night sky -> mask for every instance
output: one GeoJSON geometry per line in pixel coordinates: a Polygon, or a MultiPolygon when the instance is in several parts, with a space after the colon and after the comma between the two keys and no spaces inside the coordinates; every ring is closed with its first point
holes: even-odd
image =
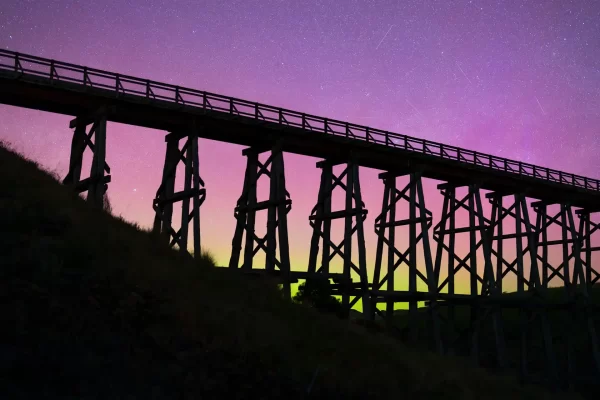
{"type": "MultiPolygon", "coordinates": [[[[223,94],[389,130],[600,179],[600,1],[552,1],[286,1],[258,0],[230,1],[50,1],[2,0],[0,7],[0,45],[6,49],[223,94]]],[[[165,149],[164,132],[108,123],[107,160],[113,169],[109,192],[116,213],[149,228],[153,217],[151,204],[159,183],[165,149]]],[[[245,162],[240,146],[200,140],[201,173],[209,193],[202,209],[203,244],[215,253],[220,265],[227,264],[234,227],[233,208],[241,192],[245,162]]],[[[67,168],[71,134],[68,128],[69,117],[0,105],[0,139],[7,140],[25,154],[64,177],[67,168]]],[[[307,218],[317,198],[319,172],[315,167],[316,159],[286,154],[287,183],[294,204],[290,217],[293,269],[305,269],[311,234],[307,218]]],[[[366,226],[369,261],[375,257],[373,221],[381,206],[382,186],[375,170],[361,169],[363,196],[369,212],[366,226]]],[[[431,200],[428,207],[439,216],[442,204],[433,183],[426,188],[431,200]]]]}

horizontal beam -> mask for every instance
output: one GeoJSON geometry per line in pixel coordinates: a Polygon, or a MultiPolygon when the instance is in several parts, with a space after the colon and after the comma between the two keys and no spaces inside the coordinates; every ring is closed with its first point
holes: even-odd
{"type": "Polygon", "coordinates": [[[535,234],[536,233],[531,233],[523,232],[525,233],[515,234],[517,233],[510,234],[506,234],[498,236],[493,236],[492,240],[497,240],[501,239],[503,240],[520,238],[527,237],[531,234],[535,234]]]}
{"type": "Polygon", "coordinates": [[[581,248],[582,253],[584,251],[589,251],[593,252],[596,251],[600,251],[600,246],[596,247],[592,247],[588,248],[585,247],[581,248]]]}
{"type": "MultiPolygon", "coordinates": [[[[384,303],[389,301],[398,302],[423,301],[436,301],[436,306],[449,305],[458,305],[462,304],[467,305],[498,306],[510,308],[527,307],[538,307],[554,309],[567,309],[572,306],[573,301],[547,302],[543,298],[527,292],[498,295],[481,295],[459,294],[421,292],[399,291],[371,290],[369,293],[373,298],[376,303],[384,303]]],[[[600,305],[589,304],[585,306],[591,309],[600,309],[600,305]]]]}
{"type": "Polygon", "coordinates": [[[442,230],[435,231],[436,234],[449,234],[464,233],[468,232],[486,230],[487,226],[482,227],[478,226],[470,226],[468,227],[464,227],[452,229],[442,230]]]}
{"type": "Polygon", "coordinates": [[[366,215],[368,214],[368,210],[361,208],[359,209],[355,208],[350,210],[344,210],[336,211],[329,213],[323,214],[319,216],[315,215],[310,215],[308,219],[312,221],[319,220],[329,220],[334,219],[343,218],[347,216],[355,216],[363,214],[366,215]]]}
{"type": "Polygon", "coordinates": [[[252,206],[240,206],[236,207],[237,210],[242,211],[250,211],[248,210],[258,211],[266,209],[273,206],[277,206],[281,204],[289,205],[293,204],[291,199],[286,199],[284,200],[269,200],[258,202],[252,206]]]}
{"type": "Polygon", "coordinates": [[[330,157],[326,159],[318,161],[316,164],[317,169],[318,168],[322,168],[326,166],[333,166],[350,163],[352,161],[349,156],[348,159],[347,159],[343,157],[330,157]]]}
{"type": "Polygon", "coordinates": [[[80,193],[84,192],[88,190],[90,185],[98,182],[102,183],[107,184],[111,182],[111,176],[109,175],[103,175],[105,176],[101,176],[93,178],[89,177],[82,180],[76,183],[75,188],[76,193],[80,193]]]}
{"type": "Polygon", "coordinates": [[[69,122],[69,128],[72,129],[76,128],[79,125],[84,125],[86,126],[93,123],[98,119],[102,117],[107,117],[108,118],[110,114],[116,112],[116,106],[104,107],[106,106],[102,106],[97,109],[86,113],[77,117],[69,122]]]}
{"type": "Polygon", "coordinates": [[[267,144],[263,144],[265,145],[257,146],[253,146],[242,150],[242,155],[245,156],[252,154],[259,154],[273,150],[273,145],[267,144]]]}
{"type": "Polygon", "coordinates": [[[526,190],[524,191],[518,192],[512,191],[506,190],[508,191],[496,191],[489,193],[485,194],[486,199],[494,199],[506,197],[515,195],[516,194],[520,194],[527,195],[526,190]]]}
{"type": "Polygon", "coordinates": [[[470,181],[464,179],[464,178],[462,179],[457,179],[450,182],[447,182],[437,185],[437,189],[440,190],[452,189],[457,188],[469,186],[473,184],[474,184],[478,186],[480,185],[482,181],[474,182],[476,181],[470,181]]]}
{"type": "Polygon", "coordinates": [[[549,246],[563,244],[568,243],[572,243],[576,240],[572,239],[558,239],[556,240],[541,241],[537,243],[535,243],[539,246],[549,246]]]}
{"type": "Polygon", "coordinates": [[[199,189],[192,189],[185,191],[176,192],[171,196],[167,198],[158,200],[156,203],[157,205],[161,205],[169,203],[174,203],[180,201],[187,198],[191,198],[195,196],[206,195],[206,188],[201,188],[199,189]]]}
{"type": "Polygon", "coordinates": [[[379,223],[375,224],[375,228],[380,228],[395,227],[402,226],[424,222],[431,222],[432,218],[430,217],[419,217],[412,219],[400,220],[392,222],[384,223],[379,223]]]}
{"type": "Polygon", "coordinates": [[[400,177],[408,175],[412,173],[416,173],[418,171],[412,171],[409,169],[403,169],[405,170],[400,170],[386,171],[379,174],[378,177],[380,179],[386,179],[400,177]]]}

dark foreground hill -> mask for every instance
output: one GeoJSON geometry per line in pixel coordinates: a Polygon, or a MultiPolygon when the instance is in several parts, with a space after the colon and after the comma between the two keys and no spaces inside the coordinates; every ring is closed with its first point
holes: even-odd
{"type": "Polygon", "coordinates": [[[350,324],[282,300],[274,283],[249,279],[224,269],[212,268],[208,260],[198,263],[183,258],[155,241],[152,235],[109,215],[93,209],[33,163],[0,146],[0,348],[0,399],[208,399],[212,398],[313,399],[527,399],[558,398],[536,388],[518,386],[514,381],[464,366],[461,361],[410,350],[383,335],[369,334],[350,324]]]}

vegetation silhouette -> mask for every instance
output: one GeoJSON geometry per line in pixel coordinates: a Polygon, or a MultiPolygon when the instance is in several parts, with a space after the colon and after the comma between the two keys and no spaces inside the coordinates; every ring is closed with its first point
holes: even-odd
{"type": "MultiPolygon", "coordinates": [[[[4,398],[90,399],[139,398],[167,399],[180,398],[220,398],[307,399],[324,399],[411,398],[430,399],[566,399],[572,396],[553,394],[536,387],[518,385],[514,378],[494,376],[463,361],[411,349],[384,335],[374,336],[357,326],[283,299],[274,282],[249,279],[238,271],[215,267],[208,255],[196,260],[172,249],[149,232],[92,206],[34,163],[0,145],[0,313],[3,319],[0,334],[0,391],[4,398]]],[[[331,302],[309,288],[305,292],[320,307],[336,309],[331,302]]]]}
{"type": "Polygon", "coordinates": [[[340,300],[330,294],[330,281],[327,279],[310,279],[312,280],[307,280],[298,286],[298,292],[294,295],[293,300],[298,303],[307,305],[323,312],[333,314],[340,318],[344,318],[345,314],[340,300]]]}

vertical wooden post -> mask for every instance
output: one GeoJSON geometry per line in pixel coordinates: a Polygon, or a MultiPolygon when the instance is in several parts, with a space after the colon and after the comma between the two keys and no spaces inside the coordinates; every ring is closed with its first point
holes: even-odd
{"type": "MultiPolygon", "coordinates": [[[[570,210],[570,207],[565,204],[560,204],[560,223],[562,235],[562,248],[563,260],[562,267],[563,281],[565,292],[565,299],[571,300],[573,296],[573,289],[571,284],[569,266],[570,255],[569,250],[567,218],[567,214],[570,210]]],[[[573,349],[573,335],[571,329],[566,329],[566,356],[567,360],[566,373],[567,382],[570,388],[575,374],[574,356],[573,349]]]]}
{"type": "MultiPolygon", "coordinates": [[[[449,212],[449,240],[448,263],[447,267],[448,275],[448,294],[455,294],[455,253],[456,249],[455,245],[456,241],[456,231],[455,233],[456,225],[455,209],[456,197],[456,187],[452,187],[447,189],[446,193],[448,194],[450,207],[449,212]]],[[[453,326],[456,322],[455,315],[455,307],[452,301],[448,307],[448,319],[453,326]]]]}
{"type": "MultiPolygon", "coordinates": [[[[529,247],[530,263],[529,290],[544,296],[545,289],[543,287],[540,275],[538,259],[538,236],[534,226],[531,223],[525,196],[521,196],[522,217],[525,224],[527,242],[529,247]]],[[[542,309],[538,312],[540,329],[544,349],[545,363],[545,372],[551,381],[555,381],[557,378],[556,363],[549,324],[547,318],[547,309],[542,309]]]]}
{"type": "MultiPolygon", "coordinates": [[[[351,279],[352,247],[352,232],[353,218],[351,213],[347,212],[344,216],[344,222],[343,259],[343,274],[344,278],[348,283],[351,279]]],[[[353,201],[354,175],[352,166],[349,162],[346,167],[346,181],[345,202],[345,210],[352,210],[353,201]]],[[[349,309],[350,303],[350,298],[348,292],[344,291],[342,295],[342,305],[345,310],[349,309]]]]}
{"type": "MultiPolygon", "coordinates": [[[[333,186],[332,182],[333,178],[333,165],[326,163],[322,168],[322,183],[324,186],[324,192],[323,215],[329,215],[332,211],[332,196],[333,186]]],[[[324,273],[329,274],[330,272],[331,248],[332,244],[331,237],[331,226],[332,220],[326,217],[323,221],[323,235],[322,250],[321,267],[324,273]]]]}
{"type": "MultiPolygon", "coordinates": [[[[434,269],[430,243],[429,222],[425,216],[428,215],[428,211],[425,207],[425,199],[422,186],[422,179],[421,174],[418,174],[416,182],[417,200],[419,207],[420,226],[423,245],[424,260],[427,280],[427,288],[429,293],[437,296],[438,292],[436,275],[434,269]]],[[[436,298],[430,301],[429,309],[432,326],[433,334],[434,347],[440,354],[443,353],[443,348],[439,324],[438,315],[436,308],[436,298]]]]}
{"type": "MultiPolygon", "coordinates": [[[[470,271],[470,293],[473,298],[478,295],[477,253],[476,224],[475,220],[476,216],[475,201],[476,192],[478,192],[478,188],[472,184],[468,186],[469,231],[469,257],[470,261],[469,265],[470,271]]],[[[478,349],[479,351],[479,333],[477,327],[477,322],[479,315],[479,305],[475,302],[471,302],[470,309],[470,316],[471,348],[470,352],[471,360],[475,365],[478,364],[479,358],[478,349]]]]}
{"type": "Polygon", "coordinates": [[[242,249],[243,236],[246,228],[247,214],[247,208],[242,206],[249,197],[249,194],[251,186],[251,182],[257,172],[250,167],[250,161],[248,160],[245,172],[242,193],[238,202],[238,206],[235,210],[236,226],[232,242],[232,251],[229,264],[229,268],[236,269],[239,267],[239,261],[242,249]]]}
{"type": "Polygon", "coordinates": [[[504,266],[503,245],[504,241],[503,218],[504,212],[503,201],[503,197],[500,193],[500,195],[493,197],[493,208],[494,214],[498,215],[498,221],[494,221],[492,218],[492,224],[496,223],[498,239],[497,242],[497,253],[496,276],[496,281],[497,287],[499,292],[502,293],[503,287],[504,266]]]}
{"type": "Polygon", "coordinates": [[[542,247],[542,287],[546,289],[548,288],[549,279],[548,248],[546,244],[548,241],[546,219],[547,221],[547,207],[544,203],[537,208],[537,215],[538,215],[536,227],[536,231],[541,234],[541,242],[545,244],[542,247]]]}
{"type": "MultiPolygon", "coordinates": [[[[388,213],[390,194],[394,195],[392,185],[395,185],[395,178],[383,178],[384,190],[382,206],[382,213],[376,217],[374,225],[375,231],[377,238],[376,256],[375,261],[373,279],[372,283],[374,291],[378,291],[381,278],[381,269],[383,260],[383,247],[386,241],[385,234],[387,228],[386,225],[388,221],[388,213]]],[[[377,305],[378,295],[374,294],[372,297],[372,305],[370,319],[374,321],[377,311],[378,313],[377,305]]],[[[389,299],[386,303],[386,314],[389,310],[393,310],[393,301],[389,299]]],[[[389,280],[388,281],[388,291],[394,288],[390,289],[389,280]]],[[[388,254],[388,264],[389,262],[389,252],[388,254]]]]}
{"type": "MultiPolygon", "coordinates": [[[[193,246],[194,256],[196,259],[200,259],[202,250],[201,247],[200,222],[200,211],[201,199],[197,194],[193,198],[193,209],[192,213],[193,217],[193,235],[194,239],[193,246]]],[[[193,191],[198,194],[201,190],[201,186],[204,186],[204,182],[201,180],[199,172],[200,168],[199,164],[198,145],[198,138],[195,134],[192,141],[191,158],[192,167],[193,191]]]]}
{"type": "MultiPolygon", "coordinates": [[[[416,248],[417,244],[416,229],[416,178],[415,173],[410,173],[409,190],[409,244],[408,261],[409,285],[408,290],[409,294],[414,295],[417,293],[417,253],[416,248]]],[[[410,338],[412,342],[416,342],[418,338],[417,320],[418,306],[418,302],[413,299],[409,303],[410,338]]]]}
{"type": "Polygon", "coordinates": [[[276,149],[273,149],[271,156],[271,174],[269,184],[269,199],[272,200],[267,209],[267,223],[266,242],[267,248],[265,262],[265,267],[267,271],[275,271],[275,265],[277,245],[277,223],[278,215],[277,215],[279,195],[278,191],[279,187],[279,176],[278,169],[280,165],[277,161],[280,154],[276,149]]]}
{"type": "MultiPolygon", "coordinates": [[[[272,178],[274,178],[277,184],[275,192],[275,199],[277,203],[277,220],[275,224],[278,229],[279,247],[279,251],[281,263],[281,271],[283,279],[284,297],[289,300],[291,297],[291,266],[289,250],[289,242],[288,233],[287,214],[291,208],[291,204],[288,205],[287,198],[287,194],[285,180],[283,153],[279,147],[274,156],[273,162],[274,170],[272,178]]],[[[273,249],[273,258],[275,258],[275,253],[276,249],[273,249]]]]}
{"type": "MultiPolygon", "coordinates": [[[[577,231],[574,220],[572,207],[569,205],[567,210],[568,224],[570,236],[573,244],[572,248],[574,261],[573,274],[573,295],[577,302],[576,308],[571,316],[579,316],[584,322],[588,332],[590,343],[590,351],[592,359],[592,363],[596,369],[596,376],[600,375],[600,349],[594,321],[589,311],[590,295],[584,273],[582,255],[582,249],[583,239],[577,231]],[[579,276],[579,284],[577,284],[578,278],[579,276]]],[[[591,269],[591,262],[589,266],[591,269]]]]}
{"type": "MultiPolygon", "coordinates": [[[[197,142],[197,133],[193,132],[187,137],[187,141],[184,153],[185,155],[184,190],[185,194],[191,192],[192,180],[192,164],[193,160],[192,155],[195,146],[192,145],[195,139],[197,142]]],[[[187,243],[188,245],[189,215],[190,197],[186,196],[182,200],[181,222],[180,235],[180,253],[188,253],[187,243]]]]}
{"type": "MultiPolygon", "coordinates": [[[[519,194],[515,194],[514,199],[516,207],[515,208],[515,217],[516,249],[517,275],[517,293],[523,295],[525,286],[524,275],[523,254],[522,237],[521,233],[522,229],[521,212],[521,197],[519,194]]],[[[520,352],[519,373],[522,381],[525,381],[528,373],[528,339],[527,331],[528,325],[529,313],[520,306],[519,311],[520,337],[520,352]]]]}
{"type": "MultiPolygon", "coordinates": [[[[391,298],[391,296],[395,290],[395,268],[396,262],[395,247],[396,243],[394,222],[396,221],[396,177],[389,177],[388,189],[390,192],[388,199],[391,197],[391,202],[385,206],[388,212],[387,213],[389,219],[384,218],[385,222],[389,223],[388,230],[388,250],[387,261],[388,265],[387,270],[387,291],[391,298]]],[[[395,302],[389,298],[386,304],[386,321],[389,326],[393,323],[393,315],[395,302]]],[[[382,228],[383,234],[386,228],[382,228]]]]}
{"type": "Polygon", "coordinates": [[[104,177],[104,171],[106,151],[106,116],[103,115],[96,120],[95,127],[95,141],[93,153],[93,158],[91,167],[90,182],[87,197],[87,201],[101,208],[103,204],[103,198],[105,191],[105,184],[102,178],[104,177]]]}
{"type": "Polygon", "coordinates": [[[355,200],[356,206],[359,212],[356,215],[357,250],[358,251],[359,277],[362,294],[363,315],[367,316],[371,313],[370,308],[369,285],[368,280],[366,256],[366,246],[364,234],[364,221],[366,217],[362,212],[364,205],[362,198],[359,175],[359,167],[357,163],[353,163],[353,182],[354,186],[352,189],[353,196],[355,200]]]}
{"type": "MultiPolygon", "coordinates": [[[[313,274],[317,272],[317,262],[319,251],[319,244],[323,230],[322,228],[324,220],[323,216],[326,214],[326,198],[331,198],[325,183],[325,173],[323,169],[319,189],[317,203],[312,210],[312,214],[316,217],[314,221],[310,221],[313,228],[311,239],[308,267],[307,271],[309,274],[313,274]]],[[[322,266],[323,269],[327,268],[325,272],[328,273],[328,258],[326,259],[323,255],[322,266]]],[[[325,253],[325,243],[323,243],[323,253],[325,253]]],[[[327,181],[331,180],[330,176],[327,181]]]]}
{"type": "Polygon", "coordinates": [[[245,223],[245,238],[244,257],[242,269],[247,270],[251,270],[253,266],[254,249],[256,216],[257,193],[258,175],[257,177],[258,159],[258,153],[252,149],[250,149],[247,154],[247,169],[249,172],[249,185],[247,194],[247,199],[244,199],[247,208],[246,215],[247,220],[240,223],[245,223]]]}
{"type": "MultiPolygon", "coordinates": [[[[178,144],[179,139],[172,135],[167,138],[167,146],[165,158],[165,164],[163,170],[163,177],[161,187],[159,190],[161,199],[171,199],[174,193],[176,170],[179,160],[180,153],[178,144]]],[[[171,235],[172,227],[173,203],[167,200],[162,208],[162,212],[157,212],[155,219],[155,231],[160,232],[166,243],[169,244],[171,235]]]]}
{"type": "Polygon", "coordinates": [[[83,123],[77,123],[72,139],[69,168],[67,176],[62,183],[65,184],[75,186],[80,181],[81,175],[83,156],[86,145],[86,125],[83,123]]]}

